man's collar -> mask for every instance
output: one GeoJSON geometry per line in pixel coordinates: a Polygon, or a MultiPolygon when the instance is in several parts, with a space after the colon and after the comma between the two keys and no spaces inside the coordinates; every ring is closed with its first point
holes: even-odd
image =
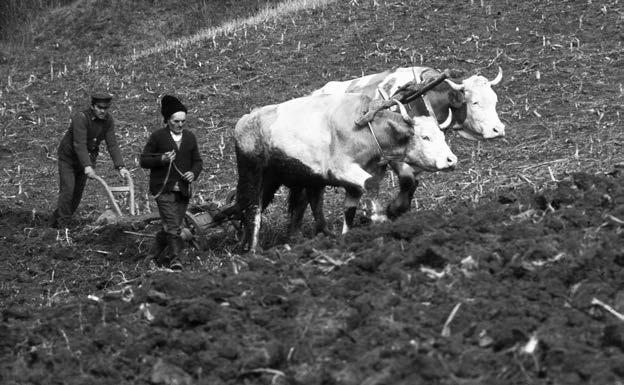
{"type": "Polygon", "coordinates": [[[182,131],[178,134],[175,133],[169,129],[166,130],[168,130],[170,135],[174,138],[181,138],[184,132],[184,130],[182,131]]]}

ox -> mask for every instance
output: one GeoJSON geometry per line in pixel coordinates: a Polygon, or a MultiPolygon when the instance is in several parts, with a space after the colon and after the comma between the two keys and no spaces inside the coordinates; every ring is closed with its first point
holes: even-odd
{"type": "Polygon", "coordinates": [[[330,95],[310,95],[278,104],[261,107],[240,118],[236,125],[234,134],[238,173],[237,194],[237,205],[242,213],[243,235],[242,244],[253,251],[257,248],[262,210],[271,202],[276,191],[282,184],[298,192],[305,188],[315,218],[319,212],[322,218],[322,192],[327,185],[345,188],[345,223],[348,223],[363,192],[370,188],[375,179],[367,170],[374,169],[381,159],[393,159],[404,162],[420,169],[433,171],[450,169],[455,166],[457,159],[446,143],[443,133],[434,119],[430,117],[410,118],[404,107],[399,104],[400,113],[384,109],[370,109],[375,106],[370,97],[360,94],[334,94],[330,95]],[[368,110],[370,119],[362,125],[355,124],[368,110]]]}
{"type": "MultiPolygon", "coordinates": [[[[496,111],[497,96],[491,87],[498,84],[502,78],[502,70],[499,66],[499,71],[496,77],[491,81],[482,76],[476,75],[471,76],[458,83],[449,79],[427,92],[426,97],[430,103],[437,118],[441,122],[447,119],[448,110],[452,110],[453,120],[453,128],[459,131],[460,135],[473,140],[491,139],[505,135],[505,126],[500,120],[496,111]]],[[[363,93],[374,99],[393,97],[397,98],[395,94],[400,93],[411,83],[421,83],[440,76],[440,72],[429,67],[405,67],[376,74],[368,75],[357,79],[339,82],[331,81],[311,94],[358,93],[363,93]]],[[[407,106],[411,116],[429,115],[423,100],[418,99],[407,106]]]]}
{"type": "MultiPolygon", "coordinates": [[[[407,108],[411,116],[432,115],[439,120],[448,119],[449,110],[452,114],[452,126],[463,137],[473,140],[491,139],[505,135],[505,126],[500,120],[496,111],[497,96],[492,87],[500,82],[503,75],[500,66],[497,76],[491,81],[482,76],[476,75],[470,76],[459,83],[449,79],[433,88],[424,96],[409,103],[407,108]]],[[[311,94],[324,94],[356,92],[365,94],[374,99],[387,99],[391,96],[399,101],[411,86],[430,81],[440,76],[439,71],[426,67],[406,67],[370,75],[348,81],[331,81],[311,94]]],[[[416,176],[421,172],[402,162],[391,162],[390,166],[398,177],[400,189],[398,196],[389,204],[383,214],[377,198],[372,198],[373,214],[371,218],[375,221],[385,220],[387,217],[394,218],[409,210],[417,184],[416,176]]],[[[295,217],[302,216],[303,213],[295,213],[295,217]]],[[[298,206],[299,210],[305,211],[305,207],[298,206]]],[[[302,198],[292,197],[292,202],[302,198]]]]}

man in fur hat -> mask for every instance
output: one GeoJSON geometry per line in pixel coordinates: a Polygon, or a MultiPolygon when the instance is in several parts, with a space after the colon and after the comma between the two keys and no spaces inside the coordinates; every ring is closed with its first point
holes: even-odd
{"type": "Polygon", "coordinates": [[[197,179],[202,169],[203,164],[195,135],[184,128],[186,122],[187,108],[175,96],[166,95],[161,98],[161,112],[164,119],[165,127],[158,129],[151,134],[140,158],[141,167],[150,169],[149,188],[156,201],[162,224],[162,230],[157,233],[154,245],[148,256],[160,267],[167,267],[174,270],[181,270],[182,266],[179,255],[183,247],[183,242],[180,235],[184,218],[191,196],[191,183],[197,179]],[[168,255],[163,255],[167,246],[169,250],[168,255]]]}
{"type": "Polygon", "coordinates": [[[67,227],[82,198],[87,178],[93,178],[96,174],[94,170],[101,142],[105,141],[114,165],[122,178],[129,176],[129,171],[125,168],[120,149],[116,139],[114,128],[114,120],[109,112],[113,96],[107,93],[92,93],[90,107],[77,112],[71,119],[70,127],[62,139],[58,149],[58,163],[60,184],[57,207],[52,215],[52,226],[58,228],[67,227]]]}

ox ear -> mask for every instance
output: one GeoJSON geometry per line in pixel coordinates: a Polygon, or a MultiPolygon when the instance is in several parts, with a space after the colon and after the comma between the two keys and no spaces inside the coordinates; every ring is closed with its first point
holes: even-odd
{"type": "Polygon", "coordinates": [[[454,90],[451,90],[451,91],[448,96],[449,96],[449,100],[450,104],[451,107],[457,109],[461,107],[465,102],[465,96],[463,92],[454,90]]]}
{"type": "Polygon", "coordinates": [[[408,123],[403,120],[396,121],[392,119],[388,119],[388,124],[395,137],[399,141],[410,139],[415,133],[413,127],[413,125],[408,123]]]}

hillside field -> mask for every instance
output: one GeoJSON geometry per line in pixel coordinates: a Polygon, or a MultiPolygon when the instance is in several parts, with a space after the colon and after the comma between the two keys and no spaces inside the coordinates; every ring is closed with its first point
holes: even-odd
{"type": "MultiPolygon", "coordinates": [[[[301,1],[306,7],[295,12],[275,1],[205,1],[202,8],[176,6],[174,1],[80,1],[35,19],[21,43],[1,42],[0,53],[0,384],[180,384],[407,385],[624,384],[624,135],[622,117],[624,110],[624,4],[619,0],[450,1],[408,0],[301,1]],[[240,253],[235,229],[227,224],[210,230],[204,250],[188,245],[182,272],[150,269],[143,259],[159,222],[135,221],[128,214],[121,223],[103,224],[97,221],[110,205],[102,188],[90,180],[74,226],[65,231],[49,228],[49,216],[56,204],[58,184],[56,149],[74,109],[86,106],[91,88],[108,88],[115,96],[113,109],[119,141],[136,186],[136,209],[142,215],[157,211],[147,191],[148,174],[138,166],[138,157],[151,131],[162,125],[158,99],[165,93],[175,94],[189,107],[188,126],[198,136],[205,168],[197,184],[193,205],[225,206],[237,179],[232,134],[236,120],[253,108],[302,96],[333,80],[345,80],[395,67],[422,65],[494,78],[500,65],[505,76],[497,87],[499,116],[506,125],[505,138],[481,142],[469,141],[449,130],[446,139],[460,163],[453,172],[423,174],[410,212],[392,222],[372,224],[359,209],[356,229],[341,237],[343,192],[328,188],[325,212],[335,236],[314,235],[311,215],[307,212],[302,239],[286,239],[285,189],[264,213],[260,253],[240,253]],[[206,14],[206,25],[198,25],[197,11],[206,14]],[[274,17],[256,14],[278,6],[274,17]]],[[[103,145],[96,171],[112,185],[120,183],[103,145]]],[[[389,175],[383,185],[386,199],[397,193],[396,180],[389,175]]]]}

